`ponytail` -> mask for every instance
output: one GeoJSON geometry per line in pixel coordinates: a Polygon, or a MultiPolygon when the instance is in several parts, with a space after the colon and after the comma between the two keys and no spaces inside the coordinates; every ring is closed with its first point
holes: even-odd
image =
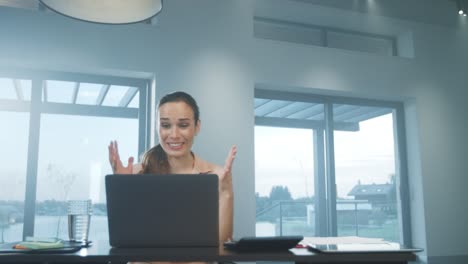
{"type": "Polygon", "coordinates": [[[169,165],[167,155],[160,144],[158,144],[147,151],[143,154],[142,159],[142,168],[143,166],[142,173],[145,174],[165,174],[169,173],[169,165]]]}

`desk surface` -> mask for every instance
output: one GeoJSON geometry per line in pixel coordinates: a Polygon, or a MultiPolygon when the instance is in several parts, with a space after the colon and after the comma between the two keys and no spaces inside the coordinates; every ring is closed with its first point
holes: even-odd
{"type": "Polygon", "coordinates": [[[50,254],[46,253],[36,254],[11,253],[5,254],[0,254],[0,263],[9,262],[59,262],[63,263],[70,262],[109,262],[150,261],[226,261],[287,261],[299,263],[379,263],[383,261],[386,263],[405,263],[416,260],[416,255],[412,253],[377,253],[343,254],[319,254],[311,252],[306,249],[293,249],[283,252],[266,252],[256,253],[252,252],[244,253],[232,252],[221,247],[217,248],[134,248],[136,249],[110,248],[108,241],[98,241],[88,248],[84,248],[75,253],[59,254],[50,254]]]}

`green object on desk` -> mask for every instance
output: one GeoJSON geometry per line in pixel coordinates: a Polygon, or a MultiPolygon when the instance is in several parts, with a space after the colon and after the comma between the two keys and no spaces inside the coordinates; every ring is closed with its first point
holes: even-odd
{"type": "Polygon", "coordinates": [[[62,240],[58,240],[54,242],[34,241],[23,241],[15,245],[15,248],[20,249],[30,249],[34,250],[43,249],[52,249],[63,248],[64,244],[62,240]]]}

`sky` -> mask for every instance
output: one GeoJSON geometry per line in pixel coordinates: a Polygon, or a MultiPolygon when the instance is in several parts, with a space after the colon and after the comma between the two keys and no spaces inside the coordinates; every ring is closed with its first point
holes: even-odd
{"type": "MultiPolygon", "coordinates": [[[[138,126],[137,119],[107,118],[43,114],[41,118],[41,123],[38,170],[37,200],[56,199],[56,200],[92,198],[94,202],[103,202],[104,196],[104,175],[111,173],[111,169],[108,163],[108,145],[111,140],[118,140],[121,153],[125,153],[136,157],[137,153],[138,126]]],[[[0,158],[4,164],[0,170],[0,200],[24,200],[28,136],[28,126],[29,115],[24,113],[0,112],[0,123],[9,124],[0,130],[0,158]]]]}
{"type": "MultiPolygon", "coordinates": [[[[256,126],[255,131],[255,190],[262,196],[268,196],[272,187],[276,185],[287,186],[294,198],[314,196],[314,169],[313,132],[309,129],[277,128],[256,126]]],[[[359,131],[353,132],[336,131],[334,135],[335,153],[335,171],[338,197],[345,198],[350,198],[347,194],[359,181],[363,184],[382,183],[387,183],[391,174],[395,173],[394,157],[393,122],[391,113],[380,117],[361,122],[359,131]]]]}

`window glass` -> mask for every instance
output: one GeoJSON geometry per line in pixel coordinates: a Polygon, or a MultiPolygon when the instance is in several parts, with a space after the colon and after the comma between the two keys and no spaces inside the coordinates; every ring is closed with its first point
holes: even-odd
{"type": "Polygon", "coordinates": [[[258,19],[254,20],[254,33],[255,37],[265,39],[284,41],[303,44],[322,46],[323,44],[323,39],[321,29],[313,27],[304,25],[304,26],[292,23],[277,21],[273,21],[258,19]]]}
{"type": "Polygon", "coordinates": [[[256,17],[253,22],[254,36],[256,38],[273,40],[332,48],[363,52],[386,56],[396,56],[396,40],[393,35],[375,34],[364,32],[358,32],[343,28],[336,28],[320,25],[304,24],[293,21],[275,20],[276,19],[256,17]]]}
{"type": "Polygon", "coordinates": [[[76,86],[75,82],[64,81],[46,80],[45,84],[43,96],[47,102],[64,103],[68,104],[72,103],[73,94],[76,86]]]}
{"type": "Polygon", "coordinates": [[[255,157],[256,231],[257,235],[287,235],[328,236],[335,235],[335,229],[338,236],[362,236],[380,238],[390,241],[401,242],[401,202],[406,202],[397,197],[396,183],[400,176],[396,166],[397,157],[394,149],[397,143],[394,133],[397,129],[394,120],[395,108],[381,107],[372,102],[374,106],[332,103],[336,100],[347,102],[342,98],[305,96],[293,93],[283,95],[289,100],[281,100],[281,93],[258,90],[259,98],[255,98],[255,157]],[[327,124],[326,120],[330,120],[334,138],[328,138],[327,124]],[[329,184],[336,186],[336,197],[330,197],[331,189],[329,184]],[[329,201],[337,201],[332,206],[329,201]],[[269,92],[274,99],[269,99],[269,92]],[[329,114],[325,109],[331,109],[329,114]]]}
{"type": "Polygon", "coordinates": [[[311,130],[305,129],[283,128],[255,126],[255,174],[256,210],[256,236],[266,236],[302,234],[312,236],[314,232],[312,220],[307,218],[307,207],[313,205],[314,187],[314,167],[313,144],[313,134],[311,130]]]}
{"type": "Polygon", "coordinates": [[[17,241],[22,240],[24,215],[24,200],[26,181],[29,121],[29,113],[7,112],[0,112],[0,123],[4,124],[0,130],[0,159],[2,162],[0,169],[0,243],[17,241]]]}
{"type": "Polygon", "coordinates": [[[32,100],[31,99],[31,93],[32,81],[30,80],[19,80],[19,82],[23,95],[23,100],[28,101],[32,100]]]}
{"type": "Polygon", "coordinates": [[[5,78],[0,78],[0,99],[5,99],[16,100],[17,98],[17,96],[15,90],[13,79],[5,78]]]}
{"type": "Polygon", "coordinates": [[[262,98],[255,98],[255,114],[256,118],[255,137],[256,211],[256,232],[258,236],[287,235],[301,235],[314,236],[319,228],[316,224],[316,194],[315,189],[317,179],[324,177],[323,160],[317,158],[324,155],[323,140],[323,132],[319,138],[314,129],[323,130],[324,126],[324,106],[320,103],[262,98]],[[318,159],[322,163],[317,163],[318,159]]]}
{"type": "Polygon", "coordinates": [[[329,31],[327,34],[327,39],[328,47],[335,48],[357,51],[366,52],[380,55],[393,56],[393,43],[390,39],[384,38],[374,37],[357,34],[354,34],[350,32],[337,32],[329,31]]]}
{"type": "Polygon", "coordinates": [[[90,240],[108,240],[107,221],[105,199],[104,176],[111,173],[111,169],[108,163],[108,145],[110,140],[118,140],[120,153],[123,159],[131,155],[137,158],[138,138],[138,119],[110,118],[82,116],[77,116],[42,114],[40,139],[36,204],[35,227],[35,235],[41,237],[54,237],[67,238],[66,201],[70,199],[91,199],[93,203],[93,213],[90,226],[90,240]]]}
{"type": "Polygon", "coordinates": [[[138,91],[130,102],[128,106],[130,108],[139,108],[139,93],[138,91]]]}
{"type": "Polygon", "coordinates": [[[395,165],[393,114],[392,109],[373,107],[364,107],[349,105],[342,105],[334,104],[334,123],[356,124],[354,128],[346,130],[334,130],[335,156],[335,170],[337,190],[337,206],[338,236],[344,236],[351,235],[382,238],[391,241],[399,242],[399,223],[395,181],[396,174],[395,165]]]}
{"type": "Polygon", "coordinates": [[[130,87],[113,85],[109,88],[109,90],[102,104],[102,105],[107,106],[119,106],[119,104],[129,88],[130,87]]]}
{"type": "Polygon", "coordinates": [[[103,84],[87,83],[80,83],[79,91],[78,92],[76,104],[92,105],[96,105],[98,97],[99,97],[101,89],[103,88],[103,84]]]}

